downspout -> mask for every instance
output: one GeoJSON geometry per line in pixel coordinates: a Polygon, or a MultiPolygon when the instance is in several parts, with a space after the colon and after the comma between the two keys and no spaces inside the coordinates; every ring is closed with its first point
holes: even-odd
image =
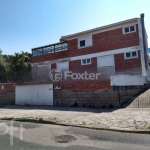
{"type": "Polygon", "coordinates": [[[141,14],[141,19],[142,29],[143,43],[144,53],[145,63],[145,67],[147,71],[148,69],[148,63],[147,52],[146,45],[145,32],[144,18],[144,14],[141,14]]]}

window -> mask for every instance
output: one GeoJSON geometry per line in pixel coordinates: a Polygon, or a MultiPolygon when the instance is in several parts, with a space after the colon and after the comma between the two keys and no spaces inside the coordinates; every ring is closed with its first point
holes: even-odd
{"type": "Polygon", "coordinates": [[[85,59],[82,59],[81,61],[81,65],[86,65],[91,64],[91,59],[89,58],[85,59]]]}
{"type": "Polygon", "coordinates": [[[43,51],[42,53],[42,48],[38,48],[40,49],[33,50],[33,56],[38,56],[42,55],[43,51]]]}
{"type": "Polygon", "coordinates": [[[125,59],[138,58],[138,54],[137,51],[132,51],[134,52],[129,52],[125,53],[125,59]]]}
{"type": "Polygon", "coordinates": [[[85,37],[79,38],[78,41],[78,48],[82,48],[92,46],[92,36],[87,36],[85,37]]]}
{"type": "Polygon", "coordinates": [[[133,26],[125,27],[123,30],[124,35],[125,34],[133,32],[137,31],[136,30],[136,26],[134,24],[133,26]]]}
{"type": "Polygon", "coordinates": [[[81,40],[83,41],[80,41],[80,47],[84,47],[85,45],[85,40],[81,40]]]}

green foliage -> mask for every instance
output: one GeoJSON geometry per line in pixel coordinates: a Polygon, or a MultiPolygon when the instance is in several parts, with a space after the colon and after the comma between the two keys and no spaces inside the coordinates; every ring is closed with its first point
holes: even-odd
{"type": "Polygon", "coordinates": [[[0,52],[0,82],[7,81],[7,80],[12,82],[23,81],[28,78],[30,74],[31,68],[30,64],[31,54],[22,51],[21,53],[16,53],[13,55],[2,55],[2,52],[0,52]]]}
{"type": "Polygon", "coordinates": [[[0,82],[7,82],[7,76],[6,72],[5,67],[6,64],[5,59],[2,54],[2,52],[0,49],[0,82]]]}

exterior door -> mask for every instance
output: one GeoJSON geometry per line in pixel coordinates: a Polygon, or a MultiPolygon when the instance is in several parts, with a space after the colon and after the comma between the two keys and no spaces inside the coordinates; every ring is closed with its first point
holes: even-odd
{"type": "Polygon", "coordinates": [[[42,84],[40,85],[30,85],[16,86],[15,89],[15,103],[18,105],[53,105],[53,85],[51,84],[42,84]]]}

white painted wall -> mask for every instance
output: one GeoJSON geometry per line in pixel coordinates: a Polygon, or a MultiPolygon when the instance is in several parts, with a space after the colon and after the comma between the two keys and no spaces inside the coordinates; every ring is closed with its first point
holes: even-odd
{"type": "Polygon", "coordinates": [[[31,105],[53,105],[53,85],[51,84],[41,84],[39,85],[23,85],[19,86],[19,85],[15,87],[15,103],[18,105],[28,105],[26,104],[31,105]]]}
{"type": "Polygon", "coordinates": [[[144,76],[140,76],[126,75],[115,75],[110,77],[111,85],[112,86],[129,86],[140,85],[144,85],[145,82],[146,84],[146,77],[144,76]]]}
{"type": "Polygon", "coordinates": [[[80,41],[85,40],[85,46],[83,47],[93,46],[92,45],[92,35],[87,36],[78,38],[78,48],[84,48],[82,47],[80,47],[80,41]]]}

